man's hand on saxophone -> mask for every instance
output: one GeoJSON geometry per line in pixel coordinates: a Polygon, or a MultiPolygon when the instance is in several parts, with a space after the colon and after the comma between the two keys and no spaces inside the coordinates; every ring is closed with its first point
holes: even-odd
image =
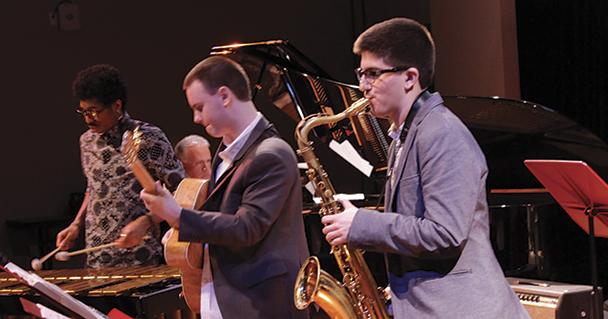
{"type": "Polygon", "coordinates": [[[326,236],[326,240],[333,246],[344,244],[348,243],[348,234],[353,220],[358,209],[349,200],[338,200],[344,209],[342,213],[324,216],[321,220],[325,226],[322,231],[326,236]]]}

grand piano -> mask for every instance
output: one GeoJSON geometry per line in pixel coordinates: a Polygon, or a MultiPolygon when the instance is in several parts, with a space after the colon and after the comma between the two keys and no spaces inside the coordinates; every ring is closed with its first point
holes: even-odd
{"type": "MultiPolygon", "coordinates": [[[[491,239],[497,257],[506,274],[556,280],[568,280],[568,270],[560,270],[559,266],[570,258],[586,258],[586,246],[582,255],[564,253],[566,248],[577,249],[579,244],[585,245],[585,238],[522,163],[526,159],[555,159],[584,160],[604,178],[608,179],[608,145],[593,134],[573,121],[549,108],[535,103],[494,97],[445,96],[445,103],[471,130],[485,154],[489,169],[487,182],[490,211],[491,239]],[[570,240],[578,235],[579,240],[570,240]]],[[[282,136],[295,148],[294,131],[296,123],[306,116],[321,112],[337,114],[361,96],[356,86],[337,81],[285,39],[271,41],[212,47],[210,54],[227,56],[241,63],[245,68],[251,80],[254,100],[260,111],[276,125],[282,136]]],[[[312,139],[316,151],[338,193],[364,193],[365,199],[356,204],[379,207],[382,201],[389,140],[386,134],[388,123],[367,114],[329,126],[316,128],[312,139]],[[347,141],[374,167],[369,178],[327,147],[332,140],[340,143],[347,141]]],[[[323,267],[340,278],[322,234],[311,195],[304,189],[306,229],[311,253],[320,257],[323,267]]],[[[367,253],[366,257],[380,284],[384,279],[382,261],[373,254],[367,253]]],[[[585,281],[574,276],[573,281],[585,281]]]]}

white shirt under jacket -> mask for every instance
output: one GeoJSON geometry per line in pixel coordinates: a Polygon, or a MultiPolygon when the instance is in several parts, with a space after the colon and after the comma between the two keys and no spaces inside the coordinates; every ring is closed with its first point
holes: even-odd
{"type": "MultiPolygon", "coordinates": [[[[213,278],[210,263],[208,244],[204,244],[204,249],[203,272],[202,274],[200,307],[201,313],[201,319],[223,319],[218,305],[213,283],[213,278]]],[[[262,118],[262,114],[258,112],[255,119],[251,122],[239,136],[221,152],[218,155],[223,161],[218,165],[215,176],[215,182],[217,182],[224,172],[225,172],[231,167],[235,157],[240,151],[254,128],[262,118]]]]}

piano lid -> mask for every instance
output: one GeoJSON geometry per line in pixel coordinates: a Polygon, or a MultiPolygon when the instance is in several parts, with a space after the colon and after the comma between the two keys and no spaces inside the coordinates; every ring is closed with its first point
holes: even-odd
{"type": "Polygon", "coordinates": [[[219,46],[214,46],[211,50],[210,55],[225,55],[229,54],[242,53],[254,56],[280,66],[303,73],[306,73],[329,79],[330,77],[324,70],[286,40],[271,40],[251,43],[241,43],[219,46]]]}
{"type": "MultiPolygon", "coordinates": [[[[474,135],[485,154],[489,169],[487,186],[490,190],[503,189],[535,189],[543,187],[523,165],[524,159],[555,159],[584,160],[608,181],[608,146],[599,138],[573,121],[551,109],[535,103],[494,97],[479,97],[445,96],[445,105],[461,118],[474,135]]],[[[254,99],[261,112],[275,124],[283,138],[296,148],[293,136],[296,124],[304,117],[320,112],[337,114],[362,96],[356,86],[339,82],[331,78],[325,71],[285,40],[271,41],[217,46],[211,49],[211,55],[227,55],[242,64],[248,73],[253,87],[254,99]]],[[[386,135],[388,121],[378,120],[367,114],[363,120],[344,121],[328,127],[315,128],[315,151],[328,172],[338,192],[357,192],[381,194],[389,140],[386,135]],[[365,185],[367,178],[333,154],[326,146],[332,139],[338,141],[349,140],[364,158],[368,159],[375,169],[373,177],[378,179],[371,185],[365,185]]],[[[519,191],[510,193],[526,193],[519,191]]]]}
{"type": "MultiPolygon", "coordinates": [[[[357,86],[339,82],[333,79],[320,67],[284,39],[269,41],[212,47],[210,55],[228,55],[243,66],[251,79],[254,100],[260,111],[275,124],[284,138],[296,148],[295,141],[293,137],[296,124],[305,117],[318,113],[336,114],[341,112],[362,96],[357,86]]],[[[341,143],[348,140],[365,160],[370,162],[376,172],[385,170],[387,159],[386,155],[389,143],[387,133],[389,123],[385,120],[379,120],[369,114],[362,114],[354,118],[315,128],[316,144],[320,142],[327,146],[333,140],[341,143]]]]}
{"type": "Polygon", "coordinates": [[[583,160],[595,169],[605,180],[608,176],[608,145],[595,135],[568,118],[549,108],[536,103],[493,97],[475,97],[449,96],[444,98],[446,106],[459,116],[472,132],[485,154],[489,169],[488,187],[492,189],[512,189],[542,187],[522,162],[526,159],[550,159],[583,160]]]}

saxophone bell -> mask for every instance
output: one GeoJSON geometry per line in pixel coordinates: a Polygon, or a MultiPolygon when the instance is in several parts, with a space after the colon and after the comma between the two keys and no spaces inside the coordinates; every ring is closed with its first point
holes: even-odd
{"type": "Polygon", "coordinates": [[[294,300],[296,308],[301,310],[305,309],[313,302],[317,304],[331,318],[357,318],[358,316],[352,304],[350,295],[340,282],[321,269],[319,259],[315,256],[310,256],[304,263],[299,271],[294,289],[294,300]]]}
{"type": "MultiPolygon", "coordinates": [[[[380,319],[389,318],[384,300],[378,290],[374,279],[363,257],[362,252],[355,249],[351,249],[346,245],[332,246],[331,251],[343,276],[342,283],[321,269],[318,258],[314,256],[307,259],[301,267],[294,286],[294,303],[298,309],[304,309],[314,302],[332,319],[349,319],[353,318],[370,319],[380,319]]],[[[308,138],[310,131],[317,126],[334,123],[353,116],[365,111],[369,104],[367,99],[363,98],[356,101],[344,111],[336,115],[318,114],[307,117],[298,123],[295,134],[298,145],[298,153],[306,162],[309,168],[307,172],[308,178],[313,184],[317,193],[321,196],[321,208],[319,212],[320,216],[339,213],[343,211],[343,207],[333,198],[336,193],[328,176],[314,152],[313,144],[308,138]]]]}

